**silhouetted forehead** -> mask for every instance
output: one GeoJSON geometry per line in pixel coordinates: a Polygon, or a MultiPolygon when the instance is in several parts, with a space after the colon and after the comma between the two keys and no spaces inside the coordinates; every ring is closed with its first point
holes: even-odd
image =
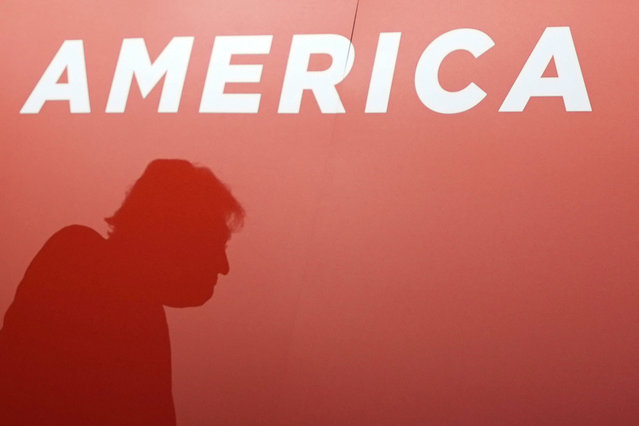
{"type": "Polygon", "coordinates": [[[180,236],[227,242],[233,234],[223,218],[219,220],[201,223],[193,222],[171,223],[167,228],[168,233],[180,236]]]}

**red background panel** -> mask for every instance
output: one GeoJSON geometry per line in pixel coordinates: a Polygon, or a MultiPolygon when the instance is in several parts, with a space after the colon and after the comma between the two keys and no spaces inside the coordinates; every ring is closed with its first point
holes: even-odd
{"type": "Polygon", "coordinates": [[[355,66],[338,88],[347,114],[321,115],[310,93],[305,93],[300,115],[278,115],[277,108],[292,34],[329,33],[351,36],[356,1],[153,2],[7,1],[0,3],[2,144],[0,235],[0,311],[4,312],[30,259],[52,232],[70,223],[86,224],[105,234],[102,218],[111,214],[150,159],[175,156],[210,166],[247,208],[246,226],[230,243],[231,274],[221,279],[213,299],[201,309],[168,309],[173,350],[174,392],[179,425],[302,424],[635,424],[639,420],[638,245],[639,238],[637,93],[639,68],[636,2],[538,1],[533,3],[482,1],[434,2],[360,0],[353,36],[355,66]],[[520,113],[498,113],[498,109],[546,26],[570,26],[593,109],[592,113],[567,113],[560,98],[536,98],[520,113]],[[158,115],[159,86],[143,100],[134,84],[125,114],[103,113],[123,37],[144,37],[153,59],[173,36],[196,37],[179,113],[158,115]],[[248,58],[264,65],[262,81],[238,89],[263,93],[259,114],[201,114],[197,113],[214,36],[274,34],[271,54],[248,58]],[[489,94],[476,108],[458,115],[440,115],[421,105],[414,88],[415,67],[423,49],[438,35],[455,28],[477,28],[490,35],[496,45],[480,58],[454,52],[439,71],[442,84],[453,91],[473,81],[489,94]],[[91,114],[69,114],[66,102],[48,102],[39,115],[22,115],[18,112],[63,40],[84,39],[92,110],[91,114]],[[363,113],[379,31],[403,33],[387,114],[363,113]]]}

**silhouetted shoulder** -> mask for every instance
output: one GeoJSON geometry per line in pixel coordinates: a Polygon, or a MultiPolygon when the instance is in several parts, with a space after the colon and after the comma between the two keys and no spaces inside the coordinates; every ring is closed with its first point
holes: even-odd
{"type": "Polygon", "coordinates": [[[48,321],[54,312],[59,315],[65,310],[65,306],[76,301],[85,291],[88,287],[96,284],[95,276],[104,253],[106,240],[95,231],[85,226],[73,225],[62,229],[49,238],[31,262],[17,289],[15,298],[5,316],[3,336],[14,327],[21,328],[35,320],[48,321]]]}
{"type": "Polygon", "coordinates": [[[103,237],[98,232],[87,226],[74,224],[64,227],[52,235],[45,245],[50,244],[58,244],[62,242],[70,240],[78,242],[89,242],[104,241],[103,237]]]}
{"type": "Polygon", "coordinates": [[[70,260],[79,260],[83,259],[99,250],[106,240],[98,233],[94,230],[88,227],[80,225],[70,225],[58,231],[49,238],[45,243],[33,260],[29,268],[42,261],[43,258],[50,258],[70,260]]]}

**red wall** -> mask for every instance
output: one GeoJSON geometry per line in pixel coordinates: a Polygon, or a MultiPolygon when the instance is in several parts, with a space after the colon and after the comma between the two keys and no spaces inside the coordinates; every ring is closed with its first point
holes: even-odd
{"type": "Polygon", "coordinates": [[[1,116],[0,167],[0,311],[4,312],[30,259],[53,231],[75,222],[106,232],[102,219],[118,207],[126,190],[152,158],[179,156],[208,166],[230,186],[247,210],[246,226],[230,243],[231,273],[220,281],[213,300],[200,309],[169,310],[174,370],[174,396],[180,425],[474,424],[636,424],[639,419],[638,361],[639,357],[639,219],[638,34],[639,3],[630,0],[613,2],[571,1],[502,2],[481,0],[435,2],[361,0],[354,31],[355,66],[339,88],[346,114],[321,114],[311,94],[305,93],[300,114],[276,113],[292,34],[334,33],[350,37],[356,1],[111,1],[4,1],[0,3],[0,112],[1,116]],[[196,37],[179,113],[158,115],[159,86],[144,100],[134,86],[124,115],[103,113],[123,37],[144,37],[152,58],[175,36],[196,37]],[[592,113],[566,112],[560,98],[533,98],[523,113],[498,113],[501,103],[546,26],[570,26],[592,106],[592,113]],[[229,85],[229,90],[262,93],[260,113],[242,115],[197,113],[214,36],[274,34],[271,54],[251,56],[241,62],[264,64],[261,84],[229,85]],[[489,96],[465,114],[440,115],[422,105],[413,88],[415,68],[422,51],[436,36],[456,28],[478,28],[492,37],[496,46],[477,60],[462,52],[451,55],[440,69],[442,85],[456,91],[474,80],[489,96]],[[70,114],[67,102],[48,102],[38,115],[20,115],[20,109],[64,39],[84,39],[92,113],[70,114]],[[403,32],[388,114],[363,113],[379,32],[403,32]]]}

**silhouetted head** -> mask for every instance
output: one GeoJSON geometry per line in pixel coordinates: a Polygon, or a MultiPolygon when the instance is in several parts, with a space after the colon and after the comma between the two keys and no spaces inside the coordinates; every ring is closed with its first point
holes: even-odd
{"type": "Polygon", "coordinates": [[[114,215],[106,219],[111,228],[109,242],[130,257],[125,275],[130,273],[130,280],[138,280],[150,297],[157,298],[163,304],[176,307],[201,305],[211,297],[218,274],[226,274],[230,271],[225,249],[231,233],[241,227],[244,216],[244,210],[223,183],[206,167],[197,167],[185,160],[161,159],[150,163],[128,193],[124,202],[114,215]]]}

